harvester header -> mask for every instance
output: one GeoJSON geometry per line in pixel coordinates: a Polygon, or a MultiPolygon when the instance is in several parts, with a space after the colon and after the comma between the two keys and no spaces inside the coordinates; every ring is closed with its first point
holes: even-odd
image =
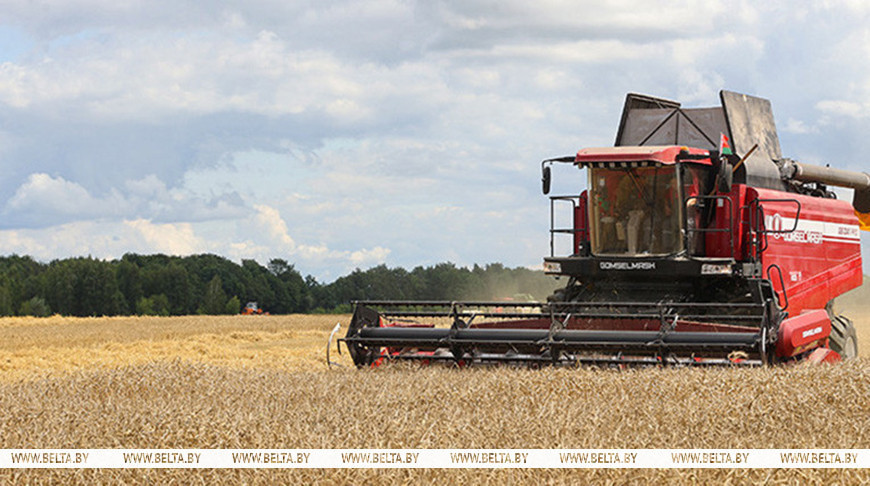
{"type": "Polygon", "coordinates": [[[543,160],[543,193],[549,193],[553,164],[571,164],[587,172],[586,189],[570,195],[550,196],[550,255],[544,258],[545,273],[568,279],[566,284],[542,303],[448,302],[358,302],[344,342],[358,367],[396,359],[454,362],[463,365],[497,362],[572,364],[767,364],[791,361],[835,361],[857,355],[857,337],[851,321],[835,312],[834,299],[863,283],[859,227],[870,225],[870,174],[805,164],[782,157],[769,100],[722,90],[720,107],[683,109],[678,102],[636,94],[627,95],[614,147],[580,149],[575,155],[543,160]],[[829,185],[854,189],[853,204],[837,200],[829,185]],[[557,208],[571,220],[571,227],[555,227],[557,208]]]}

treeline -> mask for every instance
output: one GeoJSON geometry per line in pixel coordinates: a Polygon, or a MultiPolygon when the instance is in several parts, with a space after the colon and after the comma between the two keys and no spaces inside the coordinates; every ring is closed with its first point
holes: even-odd
{"type": "Polygon", "coordinates": [[[556,282],[542,273],[522,268],[507,268],[500,264],[464,268],[448,263],[408,270],[381,265],[364,271],[357,270],[328,284],[319,283],[312,275],[304,277],[285,259],[272,259],[265,267],[253,260],[243,260],[241,265],[219,256],[208,254],[184,257],[126,254],[121,259],[108,261],[91,258],[73,258],[41,263],[27,256],[0,257],[0,316],[24,315],[45,316],[56,314],[75,316],[224,314],[238,314],[246,302],[257,302],[261,309],[274,314],[325,312],[348,312],[352,300],[379,299],[402,300],[481,300],[511,298],[545,298],[556,286],[556,282]]]}

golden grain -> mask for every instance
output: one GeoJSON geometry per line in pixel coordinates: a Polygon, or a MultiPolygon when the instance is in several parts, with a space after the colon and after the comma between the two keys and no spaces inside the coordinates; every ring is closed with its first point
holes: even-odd
{"type": "MultiPolygon", "coordinates": [[[[347,323],[348,316],[320,315],[293,315],[285,316],[192,316],[161,318],[133,317],[103,318],[18,318],[0,319],[0,381],[14,381],[95,367],[102,369],[174,358],[232,366],[274,368],[288,370],[325,369],[325,345],[332,327],[337,322],[347,323]]],[[[350,367],[350,361],[346,354],[332,358],[350,367]]]]}
{"type": "MultiPolygon", "coordinates": [[[[562,369],[452,369],[440,367],[391,366],[373,370],[327,369],[323,360],[325,341],[336,320],[347,322],[346,316],[271,316],[267,317],[18,320],[13,324],[0,322],[0,364],[4,380],[0,385],[0,440],[3,448],[706,448],[870,448],[870,360],[865,358],[835,366],[796,366],[755,369],[642,369],[638,370],[562,369]]],[[[398,482],[535,483],[587,483],[622,484],[643,481],[738,484],[761,482],[780,484],[830,481],[843,484],[866,483],[870,477],[865,471],[791,470],[516,470],[346,470],[276,471],[122,470],[80,471],[0,471],[4,482],[173,483],[223,482],[253,484],[296,482],[328,484],[398,482]]],[[[868,319],[857,319],[862,353],[868,356],[868,319]]]]}

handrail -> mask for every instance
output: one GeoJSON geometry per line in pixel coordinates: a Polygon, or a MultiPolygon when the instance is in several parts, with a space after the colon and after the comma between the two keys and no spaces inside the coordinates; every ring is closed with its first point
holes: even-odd
{"type": "Polygon", "coordinates": [[[762,253],[767,250],[768,246],[767,234],[787,234],[796,231],[800,219],[801,207],[801,203],[797,199],[791,198],[757,198],[750,201],[749,205],[741,207],[748,209],[750,218],[749,225],[749,229],[751,240],[751,251],[749,256],[752,261],[759,261],[762,253]],[[794,203],[796,206],[796,213],[794,217],[794,226],[790,229],[783,230],[767,229],[765,220],[763,202],[783,202],[794,203]]]}
{"type": "MultiPolygon", "coordinates": [[[[574,227],[568,228],[555,228],[555,201],[562,201],[571,202],[572,206],[572,220],[580,201],[581,195],[574,196],[570,195],[564,195],[560,196],[550,196],[550,231],[550,257],[555,257],[555,234],[570,234],[572,235],[589,230],[574,227]]],[[[573,247],[573,240],[572,242],[572,249],[573,247]]]]}

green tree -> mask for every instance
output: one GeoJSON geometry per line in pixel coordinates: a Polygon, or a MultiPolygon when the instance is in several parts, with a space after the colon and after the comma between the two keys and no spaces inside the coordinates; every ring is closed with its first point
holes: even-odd
{"type": "Polygon", "coordinates": [[[125,258],[120,261],[115,270],[117,285],[125,300],[127,309],[135,309],[135,305],[143,295],[143,290],[139,267],[132,261],[125,258]]]}
{"type": "Polygon", "coordinates": [[[23,302],[41,293],[42,289],[41,276],[47,265],[37,262],[28,256],[11,255],[6,257],[0,257],[0,274],[4,279],[4,283],[9,293],[9,302],[12,311],[18,310],[23,302]]]}
{"type": "Polygon", "coordinates": [[[49,305],[57,312],[64,315],[84,316],[115,315],[128,312],[128,307],[119,291],[112,263],[87,257],[52,261],[41,277],[42,290],[49,305]]]}
{"type": "Polygon", "coordinates": [[[115,315],[125,310],[118,308],[122,305],[117,298],[118,288],[113,269],[110,263],[88,257],[84,259],[79,259],[75,261],[74,269],[76,273],[76,285],[75,292],[77,303],[74,314],[80,316],[115,315]]]}
{"type": "Polygon", "coordinates": [[[188,273],[182,263],[177,260],[172,260],[168,265],[159,267],[151,273],[151,285],[148,286],[148,292],[152,297],[162,295],[168,302],[167,308],[170,315],[180,315],[193,313],[190,304],[191,288],[188,273]]]}
{"type": "Polygon", "coordinates": [[[140,298],[136,306],[137,314],[142,315],[165,316],[170,316],[170,306],[169,299],[163,294],[158,294],[147,297],[140,298]]]}
{"type": "Polygon", "coordinates": [[[135,307],[135,311],[137,315],[143,316],[147,316],[156,315],[154,308],[154,303],[152,299],[145,297],[141,297],[137,302],[135,307]]]}
{"type": "Polygon", "coordinates": [[[234,296],[228,300],[225,306],[225,313],[230,315],[239,314],[241,310],[241,302],[237,296],[234,296]]]}
{"type": "Polygon", "coordinates": [[[22,315],[40,317],[47,317],[51,315],[51,310],[44,298],[36,296],[24,302],[21,307],[19,314],[22,315]]]}
{"type": "Polygon", "coordinates": [[[309,308],[308,301],[306,298],[308,287],[301,274],[295,269],[293,265],[282,259],[271,259],[267,267],[268,271],[274,278],[269,279],[276,297],[277,304],[274,310],[277,313],[287,313],[304,312],[309,308]]]}
{"type": "Polygon", "coordinates": [[[0,316],[10,316],[14,315],[14,306],[11,294],[6,284],[0,286],[0,316]]]}
{"type": "Polygon", "coordinates": [[[151,297],[154,307],[155,314],[159,316],[169,316],[171,313],[171,306],[170,299],[164,294],[158,294],[151,297]]]}
{"type": "Polygon", "coordinates": [[[220,276],[215,275],[208,284],[202,306],[200,309],[202,314],[213,315],[223,314],[226,310],[227,299],[222,287],[220,276]]]}
{"type": "Polygon", "coordinates": [[[44,294],[49,305],[58,313],[64,315],[76,315],[76,291],[77,281],[76,272],[70,260],[56,260],[51,262],[46,270],[42,275],[44,294]]]}

